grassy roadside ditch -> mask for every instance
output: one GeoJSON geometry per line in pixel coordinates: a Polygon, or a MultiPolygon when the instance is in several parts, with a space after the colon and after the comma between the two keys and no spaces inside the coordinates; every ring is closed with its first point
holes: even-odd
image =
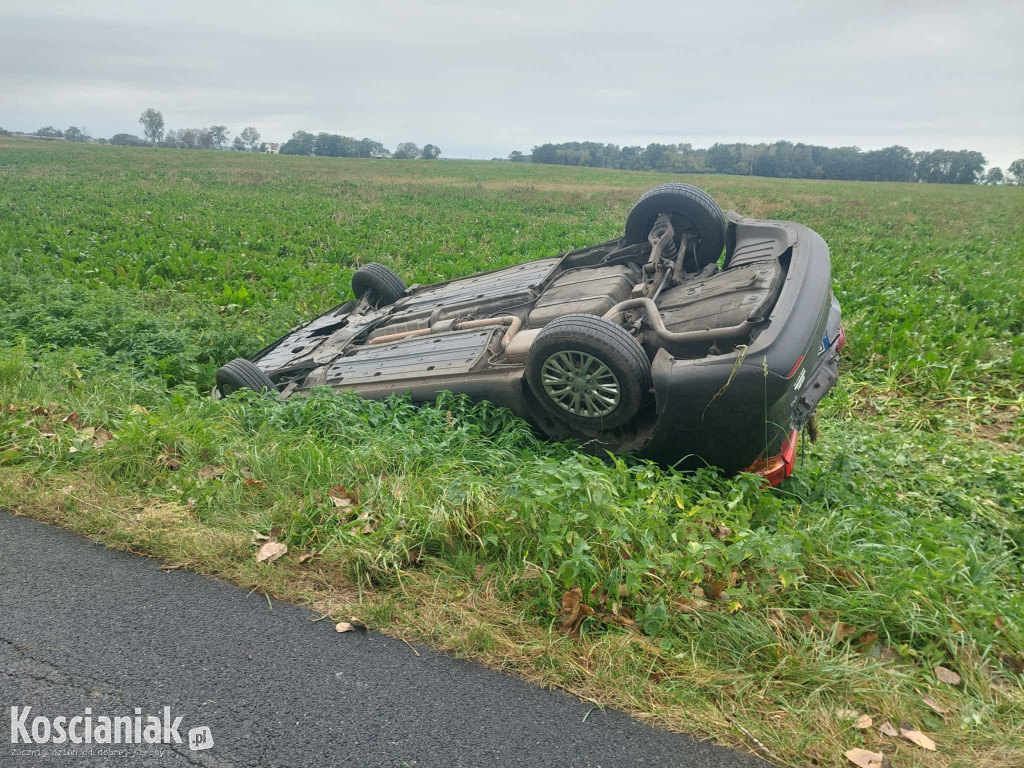
{"type": "Polygon", "coordinates": [[[6,406],[0,424],[27,453],[0,468],[0,506],[59,524],[105,542],[311,606],[340,620],[353,614],[375,628],[492,665],[668,727],[713,737],[786,764],[842,765],[846,748],[878,748],[903,765],[1004,765],[1022,755],[1021,629],[1024,607],[1016,550],[1023,528],[1011,510],[1023,495],[1019,458],[1001,446],[908,429],[903,422],[825,424],[822,441],[803,455],[799,480],[781,492],[764,491],[750,478],[686,477],[631,461],[602,462],[562,446],[542,444],[508,413],[450,398],[426,408],[323,394],[292,402],[243,395],[221,403],[183,392],[149,406],[144,395],[112,405],[103,393],[131,389],[117,380],[74,384],[58,406],[38,397],[55,389],[25,359],[3,361],[6,406]],[[876,731],[882,722],[915,724],[939,745],[935,754],[876,731]],[[289,552],[274,562],[256,562],[258,547],[268,539],[286,544],[289,552]],[[960,684],[945,685],[934,677],[938,665],[958,672],[960,684]],[[861,731],[843,710],[871,715],[875,727],[861,731]],[[907,456],[927,457],[910,469],[907,456]]]}

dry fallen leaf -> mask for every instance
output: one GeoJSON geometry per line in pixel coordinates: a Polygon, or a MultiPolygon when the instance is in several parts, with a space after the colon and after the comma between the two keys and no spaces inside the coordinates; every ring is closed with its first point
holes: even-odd
{"type": "Polygon", "coordinates": [[[933,670],[937,679],[941,682],[951,685],[958,685],[961,681],[961,677],[957,673],[942,666],[936,666],[933,670]]]}
{"type": "Polygon", "coordinates": [[[163,466],[169,470],[175,471],[181,467],[181,461],[172,455],[166,454],[161,454],[157,459],[157,463],[163,466]]]}
{"type": "Polygon", "coordinates": [[[887,768],[890,764],[889,760],[884,754],[858,748],[853,748],[844,753],[848,760],[861,768],[887,768]]]}
{"type": "Polygon", "coordinates": [[[77,428],[80,424],[80,420],[77,411],[75,411],[63,418],[62,421],[64,423],[70,423],[77,428]]]}
{"type": "Polygon", "coordinates": [[[258,531],[254,529],[251,529],[251,544],[255,545],[261,542],[269,541],[270,537],[269,536],[258,531]]]}
{"type": "Polygon", "coordinates": [[[331,489],[328,493],[329,498],[336,508],[345,509],[350,508],[356,504],[356,499],[347,489],[344,485],[337,485],[331,489]]]}
{"type": "Polygon", "coordinates": [[[372,533],[374,531],[374,527],[370,521],[370,510],[364,509],[358,517],[358,520],[363,521],[365,523],[360,530],[361,533],[366,534],[372,533]]]}
{"type": "Polygon", "coordinates": [[[338,622],[335,626],[336,631],[340,633],[353,631],[354,627],[350,622],[341,621],[343,622],[338,622]]]}
{"type": "Polygon", "coordinates": [[[474,571],[474,578],[478,581],[482,580],[485,574],[486,569],[483,564],[476,564],[474,571]]]}
{"type": "Polygon", "coordinates": [[[593,609],[582,602],[582,590],[578,587],[564,592],[561,602],[562,607],[557,624],[559,631],[574,637],[579,637],[579,629],[584,619],[594,613],[593,609]]]}
{"type": "Polygon", "coordinates": [[[932,751],[936,750],[935,742],[929,737],[920,731],[904,723],[900,727],[900,735],[905,739],[927,750],[932,751]]]}
{"type": "Polygon", "coordinates": [[[613,610],[612,614],[599,614],[598,618],[609,624],[616,625],[626,629],[635,634],[639,635],[643,634],[639,626],[636,621],[613,610]]]}
{"type": "Polygon", "coordinates": [[[836,642],[840,642],[857,633],[857,629],[855,626],[839,621],[833,626],[833,630],[836,642]]]}
{"type": "Polygon", "coordinates": [[[256,560],[259,562],[272,562],[287,553],[287,545],[276,541],[266,541],[256,553],[256,560]]]}
{"type": "Polygon", "coordinates": [[[1015,675],[1024,675],[1024,658],[1013,656],[1009,654],[1002,654],[1000,658],[1004,665],[1015,675]]]}
{"type": "Polygon", "coordinates": [[[199,477],[206,479],[221,477],[226,471],[224,467],[211,465],[207,465],[200,468],[197,473],[199,477]]]}
{"type": "Polygon", "coordinates": [[[251,477],[246,477],[243,482],[244,486],[252,488],[260,489],[265,487],[265,482],[261,480],[255,479],[251,477]]]}
{"type": "Polygon", "coordinates": [[[93,446],[95,448],[101,448],[113,439],[114,435],[106,429],[100,428],[95,431],[93,446]]]}
{"type": "Polygon", "coordinates": [[[314,553],[303,553],[299,558],[299,564],[304,563],[308,561],[314,557],[314,553]]]}
{"type": "Polygon", "coordinates": [[[724,525],[717,525],[712,527],[711,531],[713,536],[717,539],[722,540],[726,539],[732,535],[733,533],[732,529],[724,525]]]}
{"type": "Polygon", "coordinates": [[[938,714],[943,715],[947,714],[950,710],[948,707],[944,707],[938,704],[935,700],[930,697],[923,697],[922,700],[925,704],[938,714]]]}
{"type": "Polygon", "coordinates": [[[856,710],[845,708],[836,709],[836,717],[842,720],[848,720],[856,719],[860,713],[856,710]]]}
{"type": "Polygon", "coordinates": [[[856,720],[855,725],[857,728],[863,730],[871,728],[873,721],[869,715],[865,714],[859,716],[856,720]]]}
{"type": "Polygon", "coordinates": [[[890,722],[886,721],[881,724],[879,728],[879,731],[882,735],[892,737],[898,737],[899,735],[898,731],[892,725],[890,722]]]}

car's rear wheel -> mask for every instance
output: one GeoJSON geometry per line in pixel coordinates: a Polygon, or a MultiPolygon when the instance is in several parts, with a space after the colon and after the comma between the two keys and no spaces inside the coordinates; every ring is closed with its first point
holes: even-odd
{"type": "Polygon", "coordinates": [[[238,358],[222,366],[216,373],[216,386],[222,396],[226,396],[239,389],[248,388],[257,392],[276,391],[276,385],[264,371],[247,359],[238,358]]]}
{"type": "Polygon", "coordinates": [[[716,202],[702,190],[692,185],[680,183],[666,183],[653,188],[639,198],[627,218],[625,228],[625,239],[627,244],[645,243],[659,215],[668,214],[673,217],[673,224],[678,229],[689,230],[698,237],[694,250],[696,265],[698,269],[714,262],[719,258],[725,243],[726,221],[724,214],[716,202]]]}
{"type": "Polygon", "coordinates": [[[405,295],[406,287],[403,280],[394,272],[385,266],[377,263],[368,263],[357,269],[352,278],[352,289],[357,299],[361,299],[365,296],[371,305],[378,308],[390,305],[405,295]]]}
{"type": "Polygon", "coordinates": [[[583,429],[610,429],[624,425],[636,416],[650,387],[650,362],[637,341],[621,327],[594,315],[574,314],[557,318],[543,328],[529,349],[526,362],[527,381],[535,397],[550,414],[568,424],[583,429]]]}

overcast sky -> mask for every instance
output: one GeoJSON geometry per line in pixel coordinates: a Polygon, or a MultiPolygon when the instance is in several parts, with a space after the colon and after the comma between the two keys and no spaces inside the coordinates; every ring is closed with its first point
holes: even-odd
{"type": "Polygon", "coordinates": [[[978,149],[993,166],[1024,156],[1024,3],[1019,0],[943,0],[715,2],[619,2],[543,0],[343,3],[324,0],[112,2],[0,0],[0,126],[14,130],[85,125],[94,136],[141,132],[136,117],[149,105],[163,111],[167,129],[225,123],[234,134],[250,124],[267,140],[282,141],[297,129],[373,137],[392,147],[401,140],[439,144],[446,156],[488,158],[547,141],[590,140],[623,144],[787,140],[875,148],[899,142],[913,149],[978,149]]]}

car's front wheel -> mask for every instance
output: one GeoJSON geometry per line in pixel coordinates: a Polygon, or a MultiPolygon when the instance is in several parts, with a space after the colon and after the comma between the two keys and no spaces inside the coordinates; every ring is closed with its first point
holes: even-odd
{"type": "Polygon", "coordinates": [[[226,396],[239,389],[247,388],[259,392],[271,391],[276,392],[276,385],[264,371],[247,359],[237,358],[221,367],[216,374],[216,386],[222,396],[226,396]]]}
{"type": "Polygon", "coordinates": [[[621,327],[594,315],[574,314],[557,318],[543,328],[529,349],[526,362],[527,381],[536,398],[551,415],[574,427],[593,430],[611,429],[624,425],[636,416],[650,387],[650,362],[637,341],[621,327]]]}
{"type": "Polygon", "coordinates": [[[371,305],[378,308],[390,305],[405,295],[406,287],[403,280],[394,272],[386,266],[371,262],[357,269],[352,278],[352,289],[357,299],[361,299],[365,296],[371,305]]]}
{"type": "Polygon", "coordinates": [[[692,185],[674,182],[660,185],[651,189],[636,202],[627,218],[625,229],[625,240],[628,245],[647,241],[652,228],[660,215],[667,214],[672,217],[677,236],[684,231],[697,238],[693,251],[697,269],[702,268],[718,259],[725,244],[726,218],[718,204],[704,191],[692,185]]]}

